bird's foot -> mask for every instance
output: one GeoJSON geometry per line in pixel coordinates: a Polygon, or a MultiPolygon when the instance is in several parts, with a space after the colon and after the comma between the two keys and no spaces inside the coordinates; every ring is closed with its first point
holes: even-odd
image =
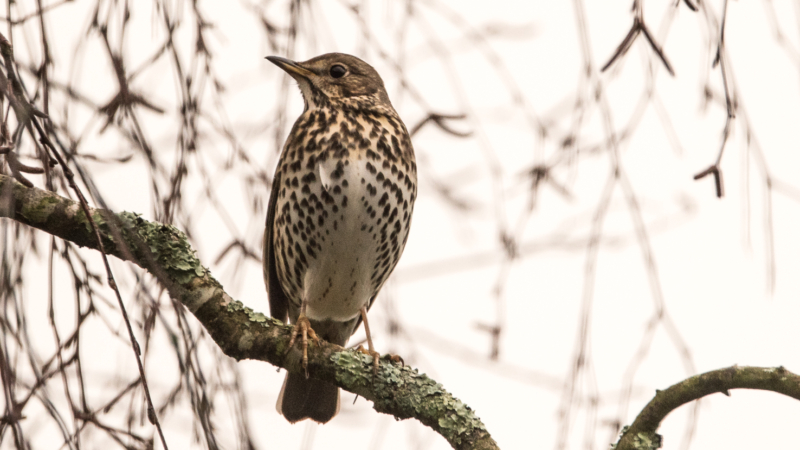
{"type": "Polygon", "coordinates": [[[302,366],[305,371],[306,378],[309,378],[308,365],[308,340],[310,339],[319,345],[319,338],[312,328],[309,320],[302,312],[293,325],[291,337],[286,353],[288,353],[293,347],[298,335],[301,337],[302,351],[302,366]]]}
{"type": "Polygon", "coordinates": [[[369,350],[364,348],[363,346],[359,345],[359,347],[355,350],[361,353],[367,355],[372,356],[373,360],[373,382],[377,375],[379,366],[379,362],[381,355],[377,352],[373,350],[369,350]]]}
{"type": "Polygon", "coordinates": [[[398,355],[392,354],[388,354],[381,357],[388,360],[393,363],[397,363],[401,364],[401,368],[405,366],[403,358],[398,355]]]}
{"type": "Polygon", "coordinates": [[[363,346],[359,345],[359,347],[355,350],[363,354],[368,355],[373,357],[373,380],[377,376],[379,364],[380,359],[385,359],[391,362],[395,363],[399,363],[404,367],[404,361],[399,355],[389,354],[381,356],[377,351],[365,349],[363,346]]]}

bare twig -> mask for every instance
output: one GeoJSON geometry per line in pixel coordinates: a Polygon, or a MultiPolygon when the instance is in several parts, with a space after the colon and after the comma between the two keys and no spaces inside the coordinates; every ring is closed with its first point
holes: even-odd
{"type": "Polygon", "coordinates": [[[644,21],[640,2],[636,2],[637,7],[634,8],[635,14],[633,23],[627,35],[619,45],[606,64],[605,63],[599,71],[603,72],[609,68],[613,63],[626,54],[640,33],[644,35],[650,46],[662,62],[670,74],[675,77],[675,73],[661,47],[652,35],[644,21]]]}

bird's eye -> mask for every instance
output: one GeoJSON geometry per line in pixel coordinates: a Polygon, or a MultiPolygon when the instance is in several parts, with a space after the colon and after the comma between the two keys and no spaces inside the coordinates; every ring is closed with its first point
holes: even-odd
{"type": "Polygon", "coordinates": [[[340,78],[345,75],[347,71],[345,67],[341,65],[337,64],[331,67],[329,72],[332,78],[340,78]]]}

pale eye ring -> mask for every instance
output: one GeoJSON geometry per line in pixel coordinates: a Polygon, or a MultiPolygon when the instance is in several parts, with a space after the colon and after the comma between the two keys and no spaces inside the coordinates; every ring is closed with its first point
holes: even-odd
{"type": "Polygon", "coordinates": [[[329,71],[331,77],[334,78],[340,78],[344,76],[347,72],[347,69],[343,66],[339,64],[332,65],[329,71]]]}

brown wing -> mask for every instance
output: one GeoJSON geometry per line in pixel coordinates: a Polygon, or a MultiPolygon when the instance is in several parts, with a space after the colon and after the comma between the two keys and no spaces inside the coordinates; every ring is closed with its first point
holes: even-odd
{"type": "Polygon", "coordinates": [[[263,268],[264,278],[268,295],[271,316],[284,322],[287,322],[289,301],[282,287],[278,278],[274,248],[272,241],[273,237],[272,233],[275,217],[276,207],[278,195],[280,188],[280,171],[276,170],[271,189],[264,236],[263,253],[263,268]]]}

